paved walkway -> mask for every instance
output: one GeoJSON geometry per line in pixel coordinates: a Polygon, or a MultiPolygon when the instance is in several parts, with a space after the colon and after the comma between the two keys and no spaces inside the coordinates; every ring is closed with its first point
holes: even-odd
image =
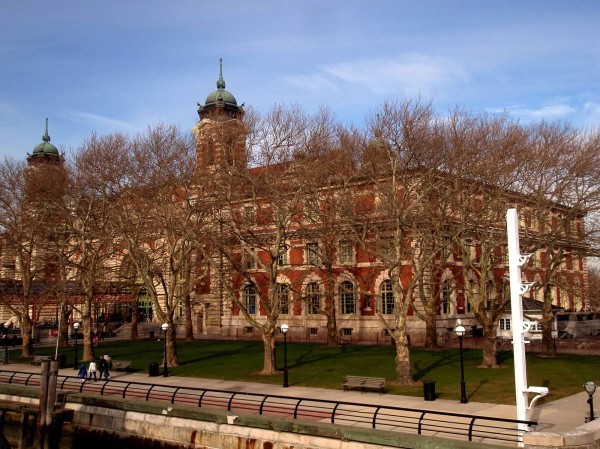
{"type": "MultiPolygon", "coordinates": [[[[351,402],[422,409],[426,410],[489,416],[494,417],[516,419],[516,411],[514,406],[475,402],[464,404],[454,401],[439,399],[432,401],[426,401],[422,398],[387,394],[381,395],[376,392],[342,391],[341,386],[339,390],[292,386],[285,388],[280,386],[247,382],[172,376],[149,377],[146,373],[134,373],[112,372],[112,379],[137,382],[196,388],[213,389],[270,394],[326,400],[351,402]]],[[[582,392],[569,397],[535,406],[530,419],[540,422],[535,430],[549,432],[562,432],[571,430],[585,423],[585,419],[589,414],[589,406],[587,402],[587,395],[582,388],[582,392]]],[[[40,372],[40,367],[27,364],[12,364],[0,365],[0,370],[11,370],[23,372],[40,372]]],[[[72,368],[60,369],[62,375],[76,375],[77,371],[72,368]]],[[[594,412],[598,417],[598,407],[596,406],[594,412]]]]}

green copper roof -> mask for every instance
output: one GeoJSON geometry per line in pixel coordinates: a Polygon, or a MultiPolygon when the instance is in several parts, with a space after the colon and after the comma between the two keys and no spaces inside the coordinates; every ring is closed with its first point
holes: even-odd
{"type": "Polygon", "coordinates": [[[48,133],[48,118],[46,118],[46,125],[45,134],[42,136],[43,142],[34,147],[33,151],[32,156],[39,156],[54,155],[58,156],[59,152],[57,148],[52,144],[50,142],[50,137],[48,133]]]}
{"type": "Polygon", "coordinates": [[[206,99],[204,107],[212,105],[220,104],[224,104],[237,107],[237,102],[234,96],[229,92],[225,90],[225,82],[222,75],[222,57],[220,60],[220,68],[219,77],[216,84],[217,86],[217,90],[209,94],[206,99]]]}

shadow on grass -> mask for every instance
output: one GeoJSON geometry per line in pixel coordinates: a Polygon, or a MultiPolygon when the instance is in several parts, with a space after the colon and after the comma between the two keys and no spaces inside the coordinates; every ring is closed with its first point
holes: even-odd
{"type": "Polygon", "coordinates": [[[207,353],[205,356],[193,358],[186,358],[186,360],[179,364],[182,366],[215,359],[225,358],[231,356],[238,356],[240,352],[247,354],[260,351],[262,353],[262,345],[257,348],[256,342],[248,342],[247,344],[241,347],[238,345],[229,350],[225,351],[213,352],[207,353]]]}
{"type": "Polygon", "coordinates": [[[426,366],[420,366],[419,360],[413,363],[413,378],[416,380],[422,380],[430,373],[442,367],[447,366],[454,365],[460,357],[460,352],[440,351],[438,352],[431,352],[431,355],[435,357],[433,362],[426,366]]]}

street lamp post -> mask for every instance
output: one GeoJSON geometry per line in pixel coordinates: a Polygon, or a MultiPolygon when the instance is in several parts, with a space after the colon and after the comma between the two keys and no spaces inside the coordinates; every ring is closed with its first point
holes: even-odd
{"type": "Polygon", "coordinates": [[[596,390],[596,386],[595,382],[591,381],[588,381],[584,386],[586,392],[588,393],[589,397],[587,401],[590,407],[590,414],[589,421],[586,420],[586,422],[590,422],[594,420],[595,420],[593,408],[593,394],[594,394],[596,390]]]}
{"type": "Polygon", "coordinates": [[[461,383],[461,396],[460,403],[466,403],[468,402],[466,394],[466,387],[464,377],[464,373],[463,350],[463,338],[465,334],[465,328],[462,326],[460,318],[457,322],[457,325],[455,329],[455,332],[459,339],[460,355],[460,362],[461,380],[460,385],[461,383]]]}
{"type": "Polygon", "coordinates": [[[284,337],[284,370],[283,387],[288,387],[288,377],[287,356],[287,333],[289,329],[289,325],[285,323],[281,325],[281,332],[283,333],[284,337]]]}
{"type": "Polygon", "coordinates": [[[74,362],[74,366],[73,364],[74,369],[78,369],[79,367],[78,352],[78,330],[80,326],[80,322],[76,322],[73,324],[75,343],[75,348],[74,346],[75,351],[74,362]]]}
{"type": "Polygon", "coordinates": [[[4,345],[5,351],[4,360],[4,364],[8,364],[9,362],[8,349],[8,331],[9,323],[5,321],[4,326],[6,331],[4,337],[4,345]]]}
{"type": "Polygon", "coordinates": [[[163,371],[163,375],[164,377],[168,377],[168,373],[167,354],[167,331],[169,326],[168,323],[163,323],[161,327],[164,333],[164,358],[163,371]]]}

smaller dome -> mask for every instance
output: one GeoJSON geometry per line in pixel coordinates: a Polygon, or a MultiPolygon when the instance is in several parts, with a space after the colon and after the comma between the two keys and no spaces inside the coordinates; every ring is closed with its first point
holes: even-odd
{"type": "Polygon", "coordinates": [[[35,146],[33,150],[32,156],[59,155],[59,151],[54,145],[50,143],[50,137],[48,133],[48,120],[46,117],[46,127],[45,134],[42,136],[43,142],[35,146]]]}

